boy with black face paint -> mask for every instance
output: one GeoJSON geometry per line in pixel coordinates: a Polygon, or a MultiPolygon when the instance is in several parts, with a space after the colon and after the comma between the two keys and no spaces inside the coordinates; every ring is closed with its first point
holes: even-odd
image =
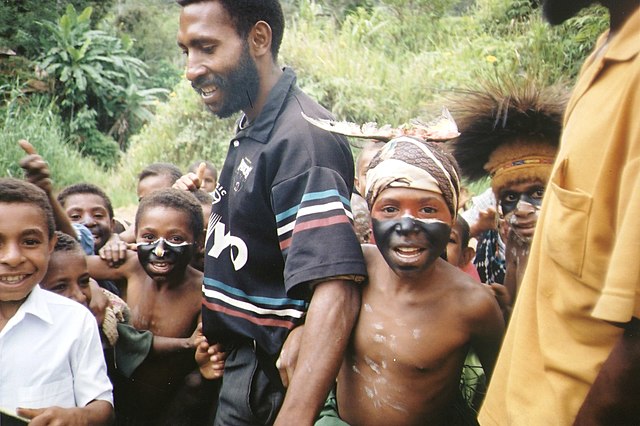
{"type": "MultiPolygon", "coordinates": [[[[507,304],[507,313],[513,304],[525,270],[543,196],[558,148],[562,123],[562,117],[567,99],[566,92],[560,87],[540,87],[531,81],[518,82],[507,80],[500,84],[486,83],[479,90],[465,92],[464,96],[454,99],[450,106],[458,124],[461,134],[452,144],[452,151],[460,167],[461,173],[471,180],[490,178],[492,189],[497,201],[499,217],[508,228],[505,243],[505,271],[504,288],[495,283],[492,288],[507,304]]],[[[476,257],[476,263],[480,269],[484,261],[476,257]]]]}
{"type": "Polygon", "coordinates": [[[155,335],[180,339],[184,344],[161,357],[148,356],[126,383],[117,383],[115,395],[118,407],[116,415],[129,421],[134,419],[142,424],[158,424],[166,419],[163,410],[176,395],[180,385],[188,374],[195,370],[194,349],[197,343],[195,330],[199,320],[201,304],[201,289],[203,274],[189,265],[203,240],[203,219],[201,206],[192,194],[174,189],[164,189],[155,191],[142,199],[137,212],[135,222],[137,253],[130,253],[122,267],[112,268],[96,255],[88,259],[90,273],[94,278],[127,279],[127,284],[122,296],[130,307],[132,324],[139,330],[149,330],[155,335]]]}
{"type": "Polygon", "coordinates": [[[316,425],[353,424],[380,425],[396,424],[411,425],[431,425],[476,424],[475,414],[463,403],[459,387],[463,363],[470,345],[475,348],[489,377],[499,348],[504,325],[498,304],[486,287],[475,282],[466,274],[440,257],[446,249],[456,214],[459,189],[457,172],[452,159],[432,144],[406,137],[391,140],[374,158],[366,177],[366,198],[371,210],[372,224],[376,245],[363,245],[369,280],[363,289],[360,314],[342,363],[335,392],[331,394],[316,425]]]}

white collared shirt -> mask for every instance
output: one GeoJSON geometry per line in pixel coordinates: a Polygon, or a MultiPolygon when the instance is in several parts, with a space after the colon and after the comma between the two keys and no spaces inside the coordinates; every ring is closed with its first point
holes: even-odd
{"type": "Polygon", "coordinates": [[[42,289],[37,285],[15,314],[0,332],[0,407],[10,412],[15,412],[16,407],[29,408],[40,408],[52,406],[68,407],[83,407],[93,400],[105,400],[113,405],[112,386],[108,378],[102,347],[95,318],[87,308],[74,301],[42,289]]]}

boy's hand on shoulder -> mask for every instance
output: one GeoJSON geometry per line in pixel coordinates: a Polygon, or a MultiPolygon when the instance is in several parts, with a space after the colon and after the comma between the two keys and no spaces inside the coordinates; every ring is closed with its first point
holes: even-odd
{"type": "Polygon", "coordinates": [[[134,244],[129,244],[121,240],[118,235],[114,233],[100,250],[98,253],[101,259],[107,262],[110,267],[117,268],[123,264],[126,260],[128,250],[137,250],[137,246],[134,244]]]}
{"type": "Polygon", "coordinates": [[[50,175],[50,171],[47,163],[37,152],[31,143],[26,140],[22,139],[17,142],[27,155],[19,161],[20,166],[24,169],[26,180],[42,189],[48,194],[52,194],[52,181],[50,175]]]}

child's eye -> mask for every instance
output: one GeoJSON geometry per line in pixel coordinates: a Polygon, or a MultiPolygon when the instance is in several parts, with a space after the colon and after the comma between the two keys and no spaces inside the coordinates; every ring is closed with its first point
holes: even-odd
{"type": "Polygon", "coordinates": [[[84,276],[79,279],[79,283],[80,287],[85,288],[89,287],[90,283],[90,277],[88,276],[84,276]]]}
{"type": "Polygon", "coordinates": [[[31,247],[40,245],[41,243],[41,241],[37,239],[31,238],[29,239],[25,239],[24,241],[24,245],[29,246],[31,247]]]}
{"type": "Polygon", "coordinates": [[[544,189],[538,189],[533,193],[532,198],[537,199],[542,199],[544,195],[544,189]]]}
{"type": "Polygon", "coordinates": [[[57,293],[63,293],[67,288],[67,284],[65,283],[59,283],[49,288],[50,291],[57,293]]]}
{"type": "Polygon", "coordinates": [[[69,217],[72,221],[76,221],[80,220],[81,216],[78,214],[73,214],[69,215],[69,217]]]}
{"type": "Polygon", "coordinates": [[[502,196],[502,201],[508,203],[512,203],[517,201],[519,197],[518,196],[517,194],[513,193],[507,193],[502,196]]]}
{"type": "Polygon", "coordinates": [[[398,211],[398,210],[396,207],[392,206],[386,206],[381,208],[381,211],[385,213],[394,213],[398,211]]]}
{"type": "Polygon", "coordinates": [[[435,208],[431,206],[426,206],[421,209],[421,210],[423,213],[430,214],[434,214],[438,212],[439,211],[435,208]]]}
{"type": "Polygon", "coordinates": [[[210,54],[214,53],[215,49],[215,46],[213,45],[206,45],[201,47],[202,52],[206,54],[210,54]]]}
{"type": "Polygon", "coordinates": [[[142,239],[148,242],[152,242],[155,241],[156,238],[155,237],[153,234],[144,234],[143,236],[142,234],[142,239]]]}
{"type": "Polygon", "coordinates": [[[170,243],[179,244],[183,243],[185,240],[185,239],[179,236],[173,236],[168,240],[170,243]]]}

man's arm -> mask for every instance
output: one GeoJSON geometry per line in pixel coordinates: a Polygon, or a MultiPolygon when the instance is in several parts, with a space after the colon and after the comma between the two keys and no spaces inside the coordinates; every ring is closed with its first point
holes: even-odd
{"type": "Polygon", "coordinates": [[[640,424],[640,379],[640,319],[634,317],[630,322],[624,325],[625,331],[614,346],[610,354],[600,370],[575,419],[575,425],[635,424],[640,424]]]}
{"type": "Polygon", "coordinates": [[[55,424],[79,426],[104,426],[112,424],[114,419],[113,408],[109,402],[100,400],[94,400],[84,407],[72,408],[51,407],[35,409],[25,408],[17,408],[17,415],[33,420],[28,425],[35,426],[50,425],[55,424]]]}
{"type": "Polygon", "coordinates": [[[312,425],[337,377],[337,376],[350,335],[360,310],[360,290],[355,283],[343,280],[331,280],[316,285],[307,314],[295,370],[290,380],[283,404],[275,423],[277,425],[312,425]]]}

